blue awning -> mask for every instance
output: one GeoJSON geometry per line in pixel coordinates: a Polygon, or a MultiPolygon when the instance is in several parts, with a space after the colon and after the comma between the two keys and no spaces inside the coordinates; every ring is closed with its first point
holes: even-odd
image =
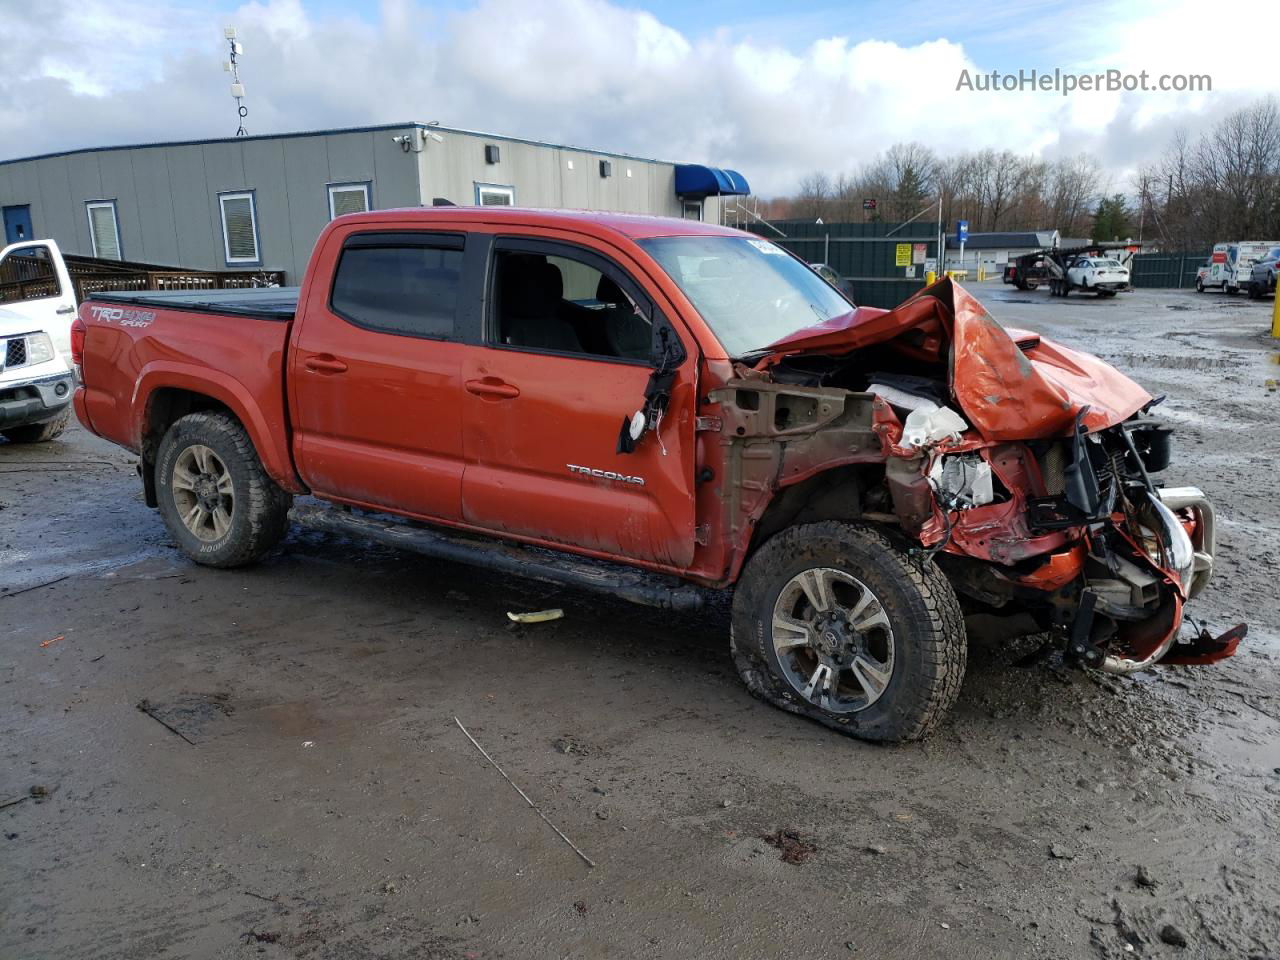
{"type": "Polygon", "coordinates": [[[736,171],[694,164],[677,164],[675,168],[675,193],[680,196],[691,197],[746,195],[750,194],[750,189],[744,177],[736,171]]]}

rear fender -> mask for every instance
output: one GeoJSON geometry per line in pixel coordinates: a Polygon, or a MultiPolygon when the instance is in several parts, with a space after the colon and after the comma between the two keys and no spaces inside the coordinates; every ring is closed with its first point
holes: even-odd
{"type": "Polygon", "coordinates": [[[283,489],[291,493],[302,494],[308,491],[296,472],[289,450],[289,427],[283,418],[266,415],[245,386],[229,375],[208,367],[164,360],[147,363],[138,377],[131,403],[131,437],[134,449],[142,450],[148,425],[152,400],[158,390],[167,388],[184,390],[209,397],[227,407],[244,426],[269,476],[283,489]]]}

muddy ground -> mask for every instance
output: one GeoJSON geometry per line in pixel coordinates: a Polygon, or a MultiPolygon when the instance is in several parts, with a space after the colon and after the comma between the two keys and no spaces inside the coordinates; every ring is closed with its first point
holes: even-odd
{"type": "Polygon", "coordinates": [[[1280,618],[1278,614],[1280,401],[1266,306],[1212,294],[1146,291],[1108,301],[1073,297],[1065,303],[991,283],[977,289],[999,318],[1098,352],[1169,398],[1162,411],[1179,429],[1176,466],[1164,479],[1203,485],[1219,507],[1219,572],[1193,612],[1220,629],[1246,618],[1252,631],[1237,658],[1214,668],[1166,668],[1125,680],[1089,676],[1052,663],[1013,667],[1016,650],[975,642],[961,700],[948,724],[926,744],[889,748],[862,744],[762,705],[743,691],[728,659],[725,626],[716,616],[677,617],[317,535],[296,534],[258,568],[220,573],[182,559],[141,499],[130,455],[75,428],[54,444],[0,450],[0,804],[0,958],[246,957],[703,958],[1280,957],[1280,618]],[[591,870],[521,799],[457,729],[455,716],[597,866],[591,870]],[[560,605],[560,622],[513,628],[505,613],[560,605]],[[761,838],[794,832],[781,851],[761,838]]]}

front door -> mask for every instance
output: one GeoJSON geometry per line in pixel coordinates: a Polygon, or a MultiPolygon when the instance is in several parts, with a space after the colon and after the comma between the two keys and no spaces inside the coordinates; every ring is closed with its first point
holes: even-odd
{"type": "Polygon", "coordinates": [[[55,241],[51,240],[29,241],[11,244],[0,250],[0,301],[5,309],[24,318],[32,330],[43,330],[49,333],[57,350],[70,362],[70,327],[76,312],[75,290],[63,258],[55,241]]]}
{"type": "Polygon", "coordinates": [[[501,237],[494,242],[484,344],[469,351],[463,365],[466,470],[463,479],[463,517],[469,523],[496,532],[554,541],[602,554],[684,568],[694,552],[694,434],[696,399],[696,358],[687,350],[672,387],[669,407],[657,429],[643,435],[631,454],[617,453],[621,426],[641,407],[653,367],[653,326],[667,323],[627,262],[562,241],[501,237]]]}
{"type": "Polygon", "coordinates": [[[467,281],[465,239],[461,234],[373,230],[365,224],[331,234],[324,252],[315,259],[315,276],[332,276],[332,286],[316,285],[309,288],[290,349],[289,377],[295,456],[301,477],[318,496],[422,517],[456,521],[460,516],[462,469],[462,393],[459,375],[463,344],[461,292],[467,281]]]}
{"type": "Polygon", "coordinates": [[[2,210],[6,244],[20,243],[34,239],[29,205],[4,206],[2,210]]]}

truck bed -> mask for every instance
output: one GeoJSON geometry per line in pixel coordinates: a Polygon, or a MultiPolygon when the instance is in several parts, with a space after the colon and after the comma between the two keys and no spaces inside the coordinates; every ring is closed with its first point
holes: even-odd
{"type": "Polygon", "coordinates": [[[299,293],[299,287],[265,287],[257,288],[218,290],[124,291],[108,291],[92,294],[88,299],[96,302],[174,310],[187,310],[252,317],[263,319],[286,321],[292,320],[296,311],[299,293]]]}

